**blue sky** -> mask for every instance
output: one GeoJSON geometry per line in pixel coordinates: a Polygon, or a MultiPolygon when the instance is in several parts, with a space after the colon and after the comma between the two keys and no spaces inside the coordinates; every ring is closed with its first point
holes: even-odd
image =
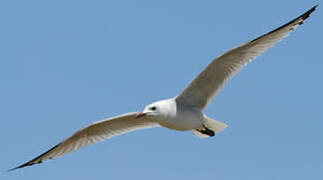
{"type": "Polygon", "coordinates": [[[322,179],[323,161],[323,122],[322,103],[323,99],[322,68],[322,11],[320,6],[307,21],[288,37],[256,59],[231,80],[206,110],[207,115],[226,123],[230,126],[215,138],[199,139],[190,132],[178,132],[162,128],[143,130],[124,135],[83,149],[58,159],[8,173],[4,171],[29,160],[50,148],[77,130],[97,120],[132,111],[140,111],[146,105],[154,101],[175,96],[214,58],[233,47],[274,29],[310,9],[318,1],[254,1],[250,0],[240,1],[168,1],[83,1],[12,1],[0,1],[0,84],[0,118],[3,123],[0,133],[1,143],[0,179],[156,179],[219,179],[223,180],[252,179],[322,179]]]}

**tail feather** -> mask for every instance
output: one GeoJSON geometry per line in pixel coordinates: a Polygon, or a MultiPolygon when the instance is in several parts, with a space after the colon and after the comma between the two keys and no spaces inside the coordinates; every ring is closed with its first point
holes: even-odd
{"type": "Polygon", "coordinates": [[[207,117],[205,123],[204,121],[204,126],[205,126],[210,129],[214,131],[216,133],[218,133],[222,131],[226,128],[228,127],[228,125],[222,122],[215,120],[212,119],[207,117]]]}

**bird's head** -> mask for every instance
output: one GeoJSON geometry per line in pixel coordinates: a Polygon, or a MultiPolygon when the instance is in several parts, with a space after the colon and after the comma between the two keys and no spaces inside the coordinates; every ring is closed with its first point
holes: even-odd
{"type": "Polygon", "coordinates": [[[137,118],[140,118],[145,116],[149,117],[153,119],[158,119],[165,118],[170,114],[170,110],[173,109],[172,104],[173,106],[172,99],[166,99],[168,100],[163,100],[155,102],[146,106],[143,111],[138,113],[137,118]]]}

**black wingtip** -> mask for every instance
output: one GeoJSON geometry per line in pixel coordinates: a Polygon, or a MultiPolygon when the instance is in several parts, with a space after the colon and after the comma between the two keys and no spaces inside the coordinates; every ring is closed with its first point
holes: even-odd
{"type": "Polygon", "coordinates": [[[8,170],[6,171],[9,172],[22,168],[24,168],[24,167],[33,165],[34,164],[26,163],[24,164],[19,166],[8,170]]]}
{"type": "Polygon", "coordinates": [[[19,168],[20,167],[14,167],[16,168],[8,169],[7,172],[10,172],[19,168]]]}
{"type": "MultiPolygon", "coordinates": [[[[254,42],[269,34],[273,33],[282,29],[283,28],[284,28],[292,24],[295,25],[302,25],[306,18],[307,19],[311,14],[311,13],[315,11],[318,6],[318,4],[314,6],[309,10],[307,11],[303,14],[294,19],[278,28],[265,34],[264,35],[250,41],[250,43],[254,42]],[[296,22],[297,20],[297,24],[296,22]]],[[[289,30],[291,31],[295,29],[296,28],[292,27],[289,30]]]]}
{"type": "Polygon", "coordinates": [[[37,163],[33,162],[29,161],[31,162],[28,162],[17,167],[7,170],[7,172],[10,172],[17,169],[23,168],[28,166],[32,166],[33,165],[42,163],[42,161],[36,162],[37,163]]]}
{"type": "MultiPolygon", "coordinates": [[[[60,143],[58,144],[44,153],[33,159],[29,161],[28,162],[21,165],[17,167],[7,170],[7,172],[8,172],[18,169],[23,168],[29,166],[36,165],[34,164],[39,164],[43,162],[43,159],[41,159],[42,157],[43,156],[49,153],[59,146],[62,143],[60,143]]],[[[52,159],[52,157],[48,157],[47,159],[52,159]]]]}
{"type": "Polygon", "coordinates": [[[314,6],[312,8],[306,12],[301,16],[303,19],[304,20],[308,18],[312,12],[314,12],[318,6],[318,4],[314,6]]]}
{"type": "Polygon", "coordinates": [[[24,165],[23,165],[10,169],[8,169],[7,172],[10,172],[24,167],[24,165]]]}

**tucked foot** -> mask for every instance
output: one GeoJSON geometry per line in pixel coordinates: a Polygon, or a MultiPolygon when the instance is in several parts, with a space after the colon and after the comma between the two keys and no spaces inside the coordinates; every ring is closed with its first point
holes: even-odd
{"type": "Polygon", "coordinates": [[[215,132],[209,129],[203,125],[203,129],[196,129],[197,131],[201,133],[209,136],[212,137],[215,135],[215,132]]]}

